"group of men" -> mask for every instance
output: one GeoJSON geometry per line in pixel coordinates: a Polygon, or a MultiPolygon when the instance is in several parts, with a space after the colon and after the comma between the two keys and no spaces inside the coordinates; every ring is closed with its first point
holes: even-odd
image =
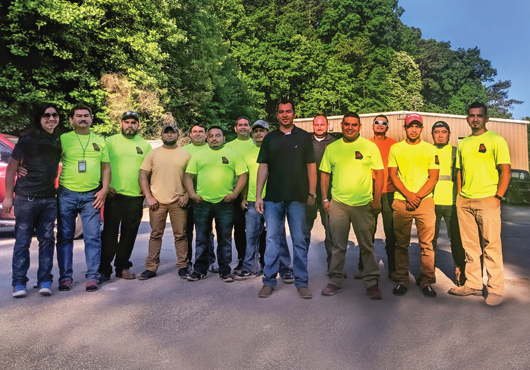
{"type": "Polygon", "coordinates": [[[362,126],[359,114],[346,113],[341,123],[342,138],[337,140],[329,134],[327,117],[314,117],[312,134],[294,126],[295,106],[292,101],[281,101],[276,109],[279,128],[270,132],[268,123],[260,119],[251,125],[247,117],[239,117],[235,123],[236,139],[226,144],[222,127],[197,124],[190,129],[191,144],[178,146],[179,130],[175,125],[165,125],[161,130],[162,146],[155,148],[137,135],[140,123],[137,112],[129,111],[122,114],[121,133],[105,139],[91,132],[92,112],[88,106],[79,105],[72,108],[69,119],[75,131],[62,135],[62,169],[58,194],[58,230],[57,253],[60,273],[59,290],[70,290],[72,283],[72,253],[76,216],[80,216],[84,229],[87,291],[94,291],[112,276],[112,260],[117,278],[135,279],[130,259],[142,217],[144,198],[148,206],[151,229],[145,271],[137,276],[143,280],[155,277],[159,266],[162,238],[168,213],[173,231],[179,277],[195,282],[207,277],[208,271],[218,273],[222,281],[246,280],[263,274],[259,297],[268,298],[276,288],[278,273],[285,283],[293,283],[302,299],[313,298],[308,283],[307,257],[313,225],[318,213],[324,227],[329,283],[320,293],[330,296],[341,291],[349,232],[352,224],[360,248],[359,269],[355,277],[362,279],[369,299],[382,299],[378,284],[381,273],[375,253],[374,242],[378,214],[382,212],[389,278],[398,283],[392,294],[405,295],[409,286],[409,254],[412,220],[415,220],[421,252],[421,273],[416,282],[426,297],[435,297],[435,254],[441,219],[445,218],[455,265],[456,285],[448,293],[461,296],[482,294],[482,260],[489,272],[485,295],[486,304],[497,305],[502,301],[503,275],[500,235],[500,201],[510,181],[510,159],[506,141],[486,128],[487,108],[478,102],[469,106],[467,120],[473,133],[459,143],[458,149],[449,144],[450,126],[440,120],[432,126],[433,145],[422,140],[423,118],[417,112],[406,116],[403,127],[407,138],[399,143],[386,136],[389,125],[387,116],[379,115],[373,121],[373,137],[369,140],[360,136],[362,126]],[[232,234],[233,230],[239,263],[232,274],[232,234]],[[285,227],[286,218],[292,241],[292,268],[285,227]],[[217,269],[212,229],[214,219],[217,239],[217,269]],[[105,224],[100,235],[100,208],[104,205],[105,224]],[[193,228],[195,232],[195,262],[191,264],[193,228]]]}

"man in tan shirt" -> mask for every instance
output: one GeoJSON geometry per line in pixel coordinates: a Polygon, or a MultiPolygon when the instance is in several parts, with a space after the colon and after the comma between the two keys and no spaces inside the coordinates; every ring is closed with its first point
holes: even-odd
{"type": "Polygon", "coordinates": [[[178,275],[186,280],[188,259],[187,254],[188,247],[186,234],[187,212],[185,207],[189,198],[183,184],[184,173],[191,156],[189,152],[178,146],[177,142],[179,134],[175,125],[165,125],[162,130],[162,137],[163,145],[149,152],[146,156],[140,168],[139,181],[149,207],[150,224],[152,229],[149,241],[148,254],[146,261],[146,270],[138,276],[138,280],[145,280],[156,276],[156,272],[160,263],[160,255],[162,240],[168,213],[173,230],[177,260],[178,275]],[[150,181],[147,179],[151,174],[150,181]]]}

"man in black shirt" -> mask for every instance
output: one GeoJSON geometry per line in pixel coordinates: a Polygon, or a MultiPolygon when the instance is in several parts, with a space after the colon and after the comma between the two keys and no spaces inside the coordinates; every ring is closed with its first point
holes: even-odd
{"type": "Polygon", "coordinates": [[[263,282],[263,286],[258,295],[262,298],[269,297],[277,283],[276,277],[279,269],[279,248],[286,216],[288,221],[293,247],[293,267],[295,279],[295,285],[301,297],[305,299],[313,298],[308,286],[307,257],[308,246],[306,240],[307,226],[305,221],[306,205],[313,206],[316,198],[316,169],[315,156],[310,134],[294,125],[293,121],[296,116],[294,104],[289,101],[282,101],[278,106],[277,115],[280,125],[279,129],[269,133],[263,141],[257,161],[260,165],[258,169],[255,207],[258,213],[264,214],[267,227],[267,241],[263,282]],[[266,196],[263,200],[261,196],[265,181],[267,181],[266,196]]]}

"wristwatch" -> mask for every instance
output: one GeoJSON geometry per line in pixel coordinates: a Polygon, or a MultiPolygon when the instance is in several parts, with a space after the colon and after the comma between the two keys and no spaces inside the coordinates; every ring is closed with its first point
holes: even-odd
{"type": "Polygon", "coordinates": [[[317,198],[316,194],[313,194],[309,193],[308,195],[313,198],[316,199],[317,198]]]}
{"type": "Polygon", "coordinates": [[[502,201],[503,197],[500,196],[496,194],[494,197],[501,201],[502,201]]]}

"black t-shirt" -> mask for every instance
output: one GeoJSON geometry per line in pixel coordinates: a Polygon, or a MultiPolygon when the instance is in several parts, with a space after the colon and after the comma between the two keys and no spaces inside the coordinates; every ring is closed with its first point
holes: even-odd
{"type": "Polygon", "coordinates": [[[21,138],[15,146],[11,156],[14,160],[21,161],[22,166],[26,168],[28,172],[26,176],[18,177],[15,186],[14,191],[17,196],[52,197],[56,194],[55,186],[62,149],[59,135],[52,135],[42,130],[30,132],[30,134],[21,138]]]}
{"type": "Polygon", "coordinates": [[[295,125],[289,134],[285,134],[280,130],[275,130],[266,135],[261,146],[257,162],[268,164],[268,174],[265,200],[274,202],[287,201],[296,201],[306,203],[309,192],[309,184],[307,168],[307,163],[315,163],[315,155],[310,134],[295,125]]]}

